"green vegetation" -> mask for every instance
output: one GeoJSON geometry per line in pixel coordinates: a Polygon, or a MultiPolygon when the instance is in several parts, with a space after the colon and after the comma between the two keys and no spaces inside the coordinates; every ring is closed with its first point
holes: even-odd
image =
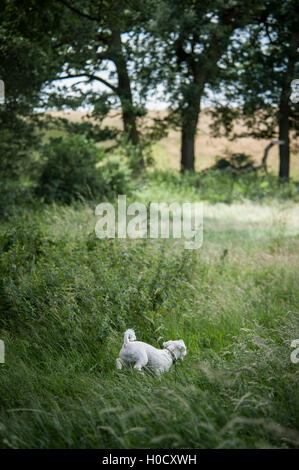
{"type": "MultiPolygon", "coordinates": [[[[103,127],[103,121],[113,109],[120,109],[123,130],[133,146],[143,145],[146,140],[160,140],[171,127],[180,132],[181,171],[194,170],[196,153],[195,144],[199,121],[204,107],[210,108],[213,128],[215,134],[240,135],[235,126],[242,123],[241,135],[258,138],[279,139],[279,178],[283,181],[290,178],[290,157],[298,130],[298,106],[291,96],[291,83],[298,76],[299,20],[296,0],[271,0],[267,2],[231,0],[212,0],[205,2],[190,0],[142,0],[110,2],[106,0],[43,1],[27,0],[26,5],[20,5],[17,0],[4,0],[0,26],[1,49],[0,76],[6,87],[5,102],[0,107],[0,149],[4,154],[0,169],[23,165],[37,145],[35,127],[45,127],[45,122],[40,118],[43,112],[50,109],[87,109],[94,122],[75,123],[72,128],[99,141],[109,140],[123,132],[119,129],[103,127]],[[166,102],[170,112],[157,119],[149,126],[146,118],[148,101],[154,99],[166,102]],[[22,62],[22,74],[19,73],[16,57],[22,62]]],[[[142,168],[146,163],[140,153],[135,165],[142,168]]]]}
{"type": "Polygon", "coordinates": [[[298,294],[299,219],[298,110],[295,86],[298,74],[299,22],[295,0],[243,1],[237,0],[141,0],[112,2],[105,0],[4,0],[0,20],[0,347],[5,343],[5,363],[0,357],[0,448],[293,448],[299,446],[299,364],[291,360],[298,353],[291,345],[299,339],[298,294]],[[204,240],[201,249],[189,250],[181,239],[130,239],[97,238],[95,208],[101,202],[117,203],[117,195],[127,195],[127,203],[170,203],[204,202],[204,240]],[[184,339],[188,350],[186,359],[158,378],[151,370],[117,370],[115,363],[127,328],[135,328],[137,338],[160,348],[166,340],[184,339]],[[147,109],[154,102],[161,111],[147,109]]]}
{"type": "Polygon", "coordinates": [[[121,160],[105,160],[104,152],[97,147],[91,140],[87,140],[81,135],[70,137],[62,137],[54,139],[50,139],[50,142],[43,147],[41,154],[41,169],[35,190],[37,195],[43,197],[46,202],[60,201],[61,202],[70,203],[75,199],[83,198],[88,199],[107,197],[121,193],[125,193],[129,191],[129,181],[130,171],[121,160]]]}
{"type": "MultiPolygon", "coordinates": [[[[295,202],[285,197],[280,200],[271,194],[266,203],[244,200],[230,204],[206,202],[204,216],[204,244],[200,250],[185,250],[180,240],[100,240],[95,237],[94,203],[78,201],[70,205],[29,205],[14,213],[1,226],[1,336],[6,346],[6,362],[0,366],[1,390],[0,447],[35,448],[162,448],[217,448],[295,447],[299,445],[298,366],[290,361],[291,341],[299,337],[297,283],[298,249],[298,225],[295,202]],[[183,338],[188,348],[187,358],[159,379],[149,373],[140,376],[133,369],[116,371],[115,362],[126,327],[134,327],[138,338],[159,347],[164,340],[183,338]]],[[[168,173],[153,173],[140,181],[132,199],[141,201],[160,200],[172,194],[172,200],[199,200],[208,182],[206,175],[201,186],[191,185],[191,176],[168,173]]],[[[206,193],[225,194],[225,185],[217,174],[206,193]]]]}

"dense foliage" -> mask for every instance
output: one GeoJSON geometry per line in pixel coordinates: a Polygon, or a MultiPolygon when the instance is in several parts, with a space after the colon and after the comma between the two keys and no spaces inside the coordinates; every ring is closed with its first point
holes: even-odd
{"type": "Polygon", "coordinates": [[[120,160],[112,160],[104,161],[105,154],[92,142],[79,135],[75,137],[53,138],[43,148],[41,154],[42,160],[40,173],[36,189],[36,194],[44,198],[45,202],[61,201],[59,202],[69,203],[74,199],[98,199],[129,192],[129,183],[130,169],[120,160]]]}

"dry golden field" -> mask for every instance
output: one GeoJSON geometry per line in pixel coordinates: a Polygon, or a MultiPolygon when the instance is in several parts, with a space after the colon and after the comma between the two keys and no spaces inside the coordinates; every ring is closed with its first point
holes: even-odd
{"type": "MultiPolygon", "coordinates": [[[[264,149],[269,142],[269,140],[250,138],[242,138],[231,141],[224,137],[215,138],[211,136],[211,132],[209,127],[210,119],[206,110],[201,113],[198,125],[198,134],[196,140],[196,170],[199,171],[211,166],[215,161],[216,157],[225,157],[238,152],[242,152],[252,156],[253,159],[256,163],[260,161],[263,155],[264,149]]],[[[153,156],[157,167],[161,169],[173,168],[180,169],[180,133],[174,130],[170,130],[167,136],[154,145],[153,150],[153,156]]],[[[299,139],[291,138],[291,169],[290,174],[292,178],[299,180],[299,139]]],[[[268,167],[274,174],[278,174],[278,146],[274,146],[270,151],[268,158],[268,167]]],[[[65,117],[71,120],[78,121],[84,117],[85,113],[81,111],[70,111],[68,112],[51,112],[53,116],[65,117]]],[[[120,112],[114,111],[109,117],[104,120],[103,125],[113,126],[118,128],[122,128],[121,116],[120,112]]],[[[149,111],[148,118],[161,118],[165,116],[167,111],[149,111]]]]}

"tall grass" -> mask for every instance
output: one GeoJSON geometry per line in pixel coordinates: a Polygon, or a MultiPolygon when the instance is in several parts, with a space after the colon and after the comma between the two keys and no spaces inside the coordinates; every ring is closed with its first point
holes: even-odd
{"type": "MultiPolygon", "coordinates": [[[[205,204],[204,243],[200,250],[184,250],[182,242],[175,240],[100,240],[95,237],[93,206],[78,202],[68,207],[52,205],[29,208],[10,217],[2,226],[1,242],[1,273],[0,334],[6,345],[6,363],[0,365],[0,446],[18,448],[222,448],[299,447],[299,366],[290,362],[291,341],[299,338],[298,295],[298,223],[295,204],[288,199],[283,202],[240,202],[232,204],[205,204]],[[160,347],[165,340],[183,338],[188,348],[186,359],[159,378],[149,372],[142,375],[131,369],[116,371],[115,361],[122,343],[124,329],[133,326],[139,339],[160,347]]],[[[149,181],[135,197],[142,201],[159,200],[158,185],[149,181]]],[[[185,198],[182,187],[166,182],[173,201],[185,198]]]]}

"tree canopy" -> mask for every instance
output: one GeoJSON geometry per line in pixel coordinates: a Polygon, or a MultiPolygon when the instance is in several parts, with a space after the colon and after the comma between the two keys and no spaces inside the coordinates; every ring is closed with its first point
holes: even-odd
{"type": "MultiPolygon", "coordinates": [[[[287,178],[289,174],[289,131],[295,127],[296,105],[290,102],[290,83],[296,75],[296,62],[298,58],[298,16],[295,0],[271,0],[262,3],[254,0],[245,3],[235,0],[196,1],[162,0],[147,1],[133,0],[114,3],[103,0],[29,0],[21,5],[15,0],[4,0],[4,14],[0,20],[1,54],[0,77],[6,84],[6,104],[0,109],[1,132],[24,135],[24,148],[33,142],[33,121],[37,116],[36,111],[52,108],[88,106],[99,126],[112,108],[121,107],[124,132],[134,147],[140,143],[141,131],[137,118],[146,114],[146,99],[162,87],[164,100],[169,104],[169,113],[163,123],[157,123],[155,136],[162,135],[170,124],[181,131],[181,170],[194,170],[196,132],[203,100],[212,92],[222,96],[222,101],[214,106],[215,129],[221,124],[230,132],[234,118],[242,118],[249,133],[257,137],[274,137],[278,125],[278,137],[285,142],[280,148],[280,178],[287,178]],[[66,85],[69,78],[77,81],[72,86],[66,85]],[[224,96],[228,103],[222,104],[224,96]]],[[[113,136],[110,132],[97,127],[98,136],[113,136]]],[[[92,131],[89,123],[83,129],[92,131]]]]}

